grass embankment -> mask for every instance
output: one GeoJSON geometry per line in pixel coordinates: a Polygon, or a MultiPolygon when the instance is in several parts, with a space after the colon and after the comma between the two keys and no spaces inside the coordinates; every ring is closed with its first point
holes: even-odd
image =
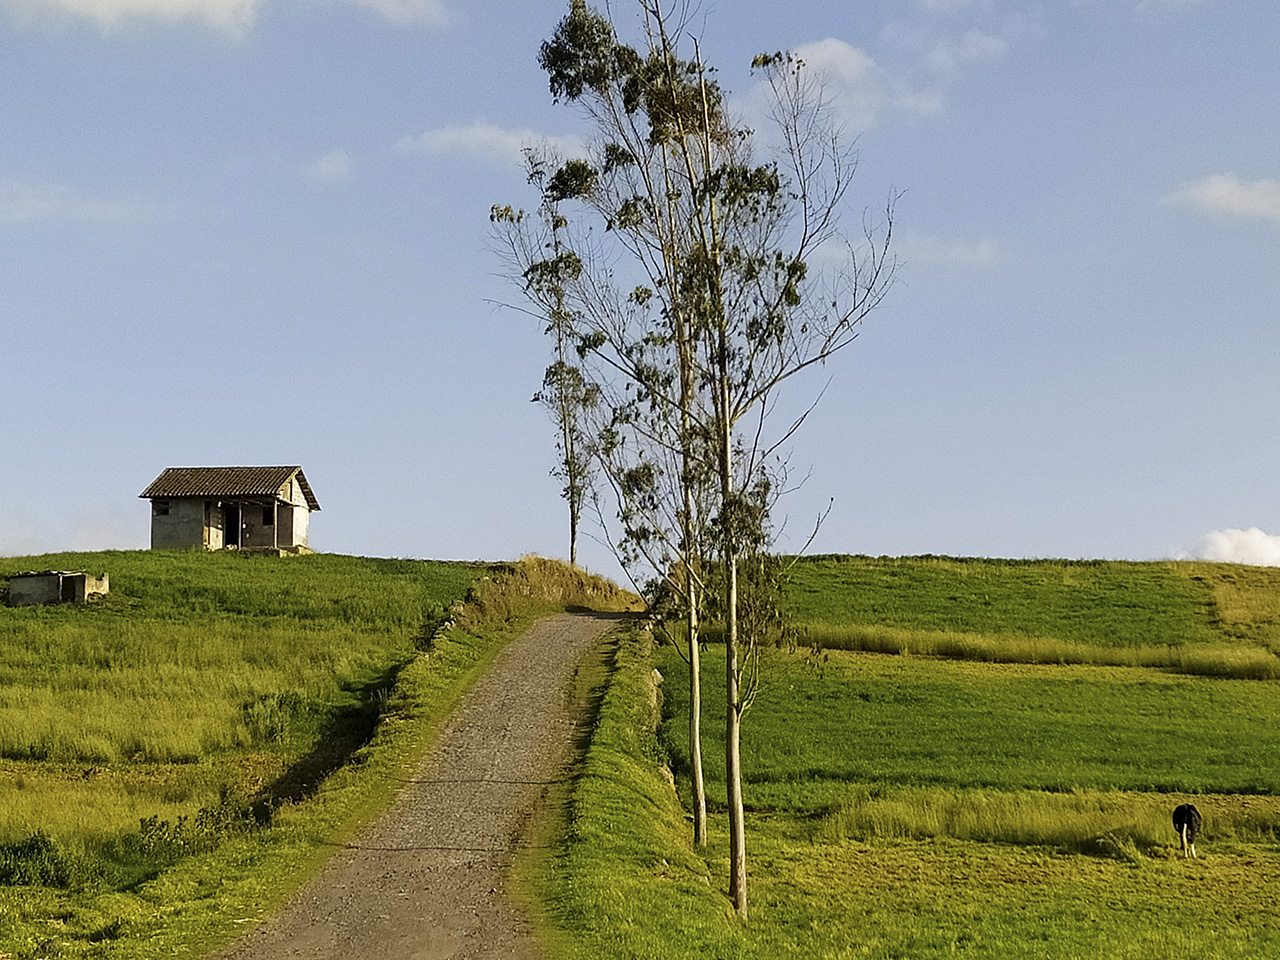
{"type": "Polygon", "coordinates": [[[1272,569],[1194,562],[1020,561],[926,557],[902,559],[828,556],[802,559],[791,568],[788,596],[795,618],[810,642],[822,648],[1019,663],[1060,663],[1167,668],[1198,675],[1280,680],[1280,576],[1272,569]]]}
{"type": "MultiPolygon", "coordinates": [[[[646,735],[609,731],[644,729],[645,677],[655,661],[666,675],[661,742],[687,792],[682,766],[687,756],[684,664],[671,647],[659,648],[651,662],[640,644],[621,666],[592,751],[609,775],[584,779],[570,835],[546,882],[569,957],[970,957],[1265,958],[1280,952],[1280,701],[1274,681],[1187,675],[1168,662],[1159,668],[1009,663],[825,651],[770,651],[762,688],[743,728],[752,903],[751,924],[737,924],[726,901],[726,823],[715,813],[709,847],[694,851],[646,735]],[[1173,806],[1191,798],[1207,819],[1198,861],[1179,859],[1169,816],[1173,806]],[[641,808],[656,827],[640,830],[622,815],[641,808]]],[[[880,614],[906,635],[967,632],[994,644],[1029,635],[1090,647],[1108,650],[1139,646],[1268,648],[1275,643],[1280,572],[1201,564],[1075,564],[823,558],[792,599],[811,622],[862,626],[880,614]],[[858,575],[822,586],[823,571],[848,574],[847,563],[858,575]],[[958,590],[977,571],[982,592],[958,590]]],[[[713,810],[724,806],[720,683],[724,657],[713,646],[704,659],[706,756],[713,810]]]]}
{"type": "Polygon", "coordinates": [[[109,571],[111,597],[87,606],[0,609],[0,956],[152,957],[197,954],[270,909],[314,865],[383,805],[452,705],[508,637],[533,616],[571,605],[613,609],[627,600],[608,584],[535,557],[513,565],[452,564],[318,555],[284,559],[230,554],[140,552],[45,556],[0,561],[0,573],[47,568],[109,571]]]}

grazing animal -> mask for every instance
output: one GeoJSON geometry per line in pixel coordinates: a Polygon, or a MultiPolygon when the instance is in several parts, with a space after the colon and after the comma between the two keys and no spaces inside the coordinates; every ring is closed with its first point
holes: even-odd
{"type": "Polygon", "coordinates": [[[1173,825],[1179,835],[1181,847],[1184,856],[1196,857],[1194,842],[1202,827],[1202,816],[1194,805],[1189,803],[1180,805],[1173,811],[1173,825]]]}

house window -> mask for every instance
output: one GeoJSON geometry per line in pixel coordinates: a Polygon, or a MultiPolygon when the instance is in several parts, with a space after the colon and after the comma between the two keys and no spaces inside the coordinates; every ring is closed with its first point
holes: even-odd
{"type": "Polygon", "coordinates": [[[263,515],[262,526],[274,526],[274,506],[263,506],[263,515]]]}
{"type": "Polygon", "coordinates": [[[170,512],[170,504],[168,500],[155,500],[152,502],[153,508],[153,516],[167,516],[170,512]]]}

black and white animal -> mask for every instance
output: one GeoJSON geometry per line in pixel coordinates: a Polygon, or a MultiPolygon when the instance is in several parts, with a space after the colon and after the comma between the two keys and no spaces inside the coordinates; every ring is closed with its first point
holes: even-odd
{"type": "Polygon", "coordinates": [[[1181,847],[1184,856],[1196,857],[1194,842],[1202,827],[1202,816],[1194,805],[1189,803],[1177,806],[1173,813],[1173,825],[1179,835],[1181,847]]]}

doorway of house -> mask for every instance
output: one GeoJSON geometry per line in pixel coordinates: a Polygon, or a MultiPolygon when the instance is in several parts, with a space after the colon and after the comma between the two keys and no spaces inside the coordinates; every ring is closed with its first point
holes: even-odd
{"type": "Polygon", "coordinates": [[[224,507],[224,545],[228,548],[240,548],[242,529],[240,504],[226,503],[224,507]]]}

